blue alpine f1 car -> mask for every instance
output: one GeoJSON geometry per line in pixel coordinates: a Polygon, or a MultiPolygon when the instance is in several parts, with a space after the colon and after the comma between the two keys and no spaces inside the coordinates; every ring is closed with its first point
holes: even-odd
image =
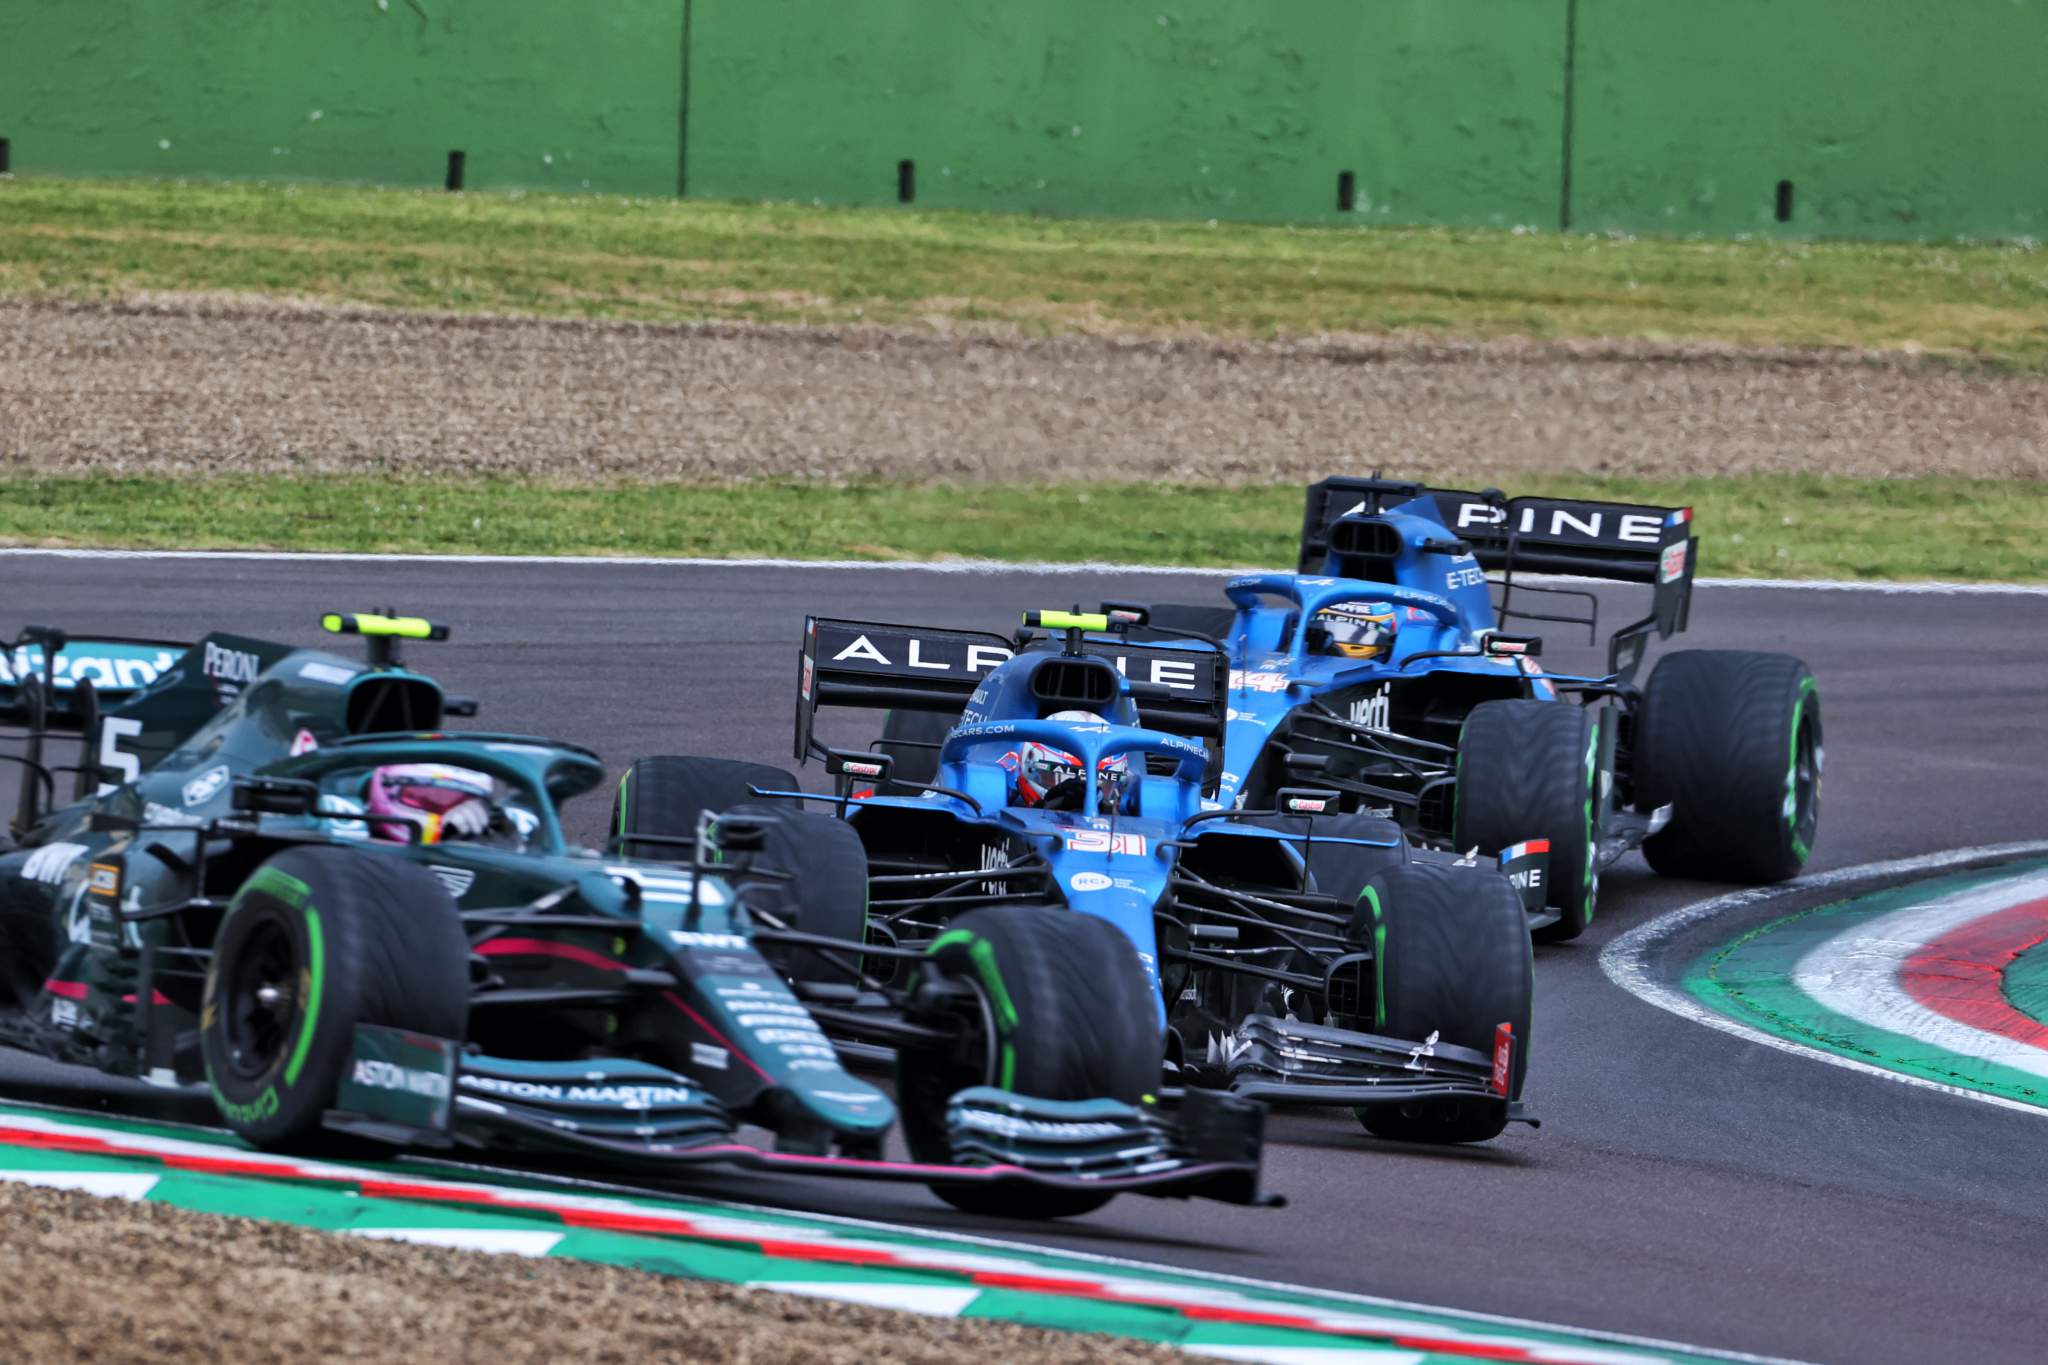
{"type": "Polygon", "coordinates": [[[1219,798],[1258,807],[1309,769],[1353,811],[1391,816],[1417,842],[1483,854],[1541,848],[1549,861],[1521,874],[1544,883],[1530,922],[1538,938],[1571,939],[1582,933],[1594,914],[1600,871],[1637,846],[1660,873],[1763,883],[1792,877],[1808,859],[1817,828],[1822,753],[1820,696],[1807,665],[1783,653],[1684,650],[1661,656],[1645,684],[1636,681],[1646,646],[1686,627],[1697,546],[1689,509],[1461,492],[1379,479],[1329,478],[1309,488],[1297,572],[1243,575],[1225,584],[1226,605],[1126,607],[1137,638],[1218,646],[1229,655],[1228,705],[1219,798]],[[1596,627],[1598,597],[1555,576],[1650,584],[1651,612],[1614,633],[1600,675],[1545,674],[1539,636],[1506,632],[1503,622],[1596,627]]]}
{"type": "Polygon", "coordinates": [[[705,828],[709,842],[734,818],[770,832],[762,858],[803,884],[866,886],[866,916],[822,934],[804,904],[756,935],[810,956],[790,982],[846,1054],[894,1059],[912,1152],[936,1146],[943,1135],[911,1125],[918,1085],[995,1085],[1053,1102],[1100,1096],[1140,1106],[1175,1097],[1196,1113],[1247,1101],[1348,1106],[1378,1136],[1427,1141],[1484,1141],[1521,1118],[1533,980],[1523,901],[1498,863],[1415,849],[1392,820],[1339,810],[1339,793],[1310,780],[1278,785],[1257,809],[1219,799],[1217,749],[1226,732],[1227,660],[1212,644],[1133,644],[1110,615],[1040,612],[1015,636],[812,617],[803,632],[795,754],[823,759],[836,784],[831,795],[802,793],[788,771],[694,756],[642,758],[624,778],[617,813],[623,844],[705,828]],[[815,736],[819,709],[873,707],[891,711],[890,741],[877,749],[830,748],[815,736]],[[936,1011],[977,1022],[938,1054],[922,1032],[936,1011]],[[923,739],[895,721],[918,716],[923,739]]]}

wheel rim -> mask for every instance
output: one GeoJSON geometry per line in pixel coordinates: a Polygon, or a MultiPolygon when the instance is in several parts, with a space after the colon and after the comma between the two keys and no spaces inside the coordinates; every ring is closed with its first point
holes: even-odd
{"type": "Polygon", "coordinates": [[[225,1003],[227,1060],[230,1071],[242,1080],[256,1080],[272,1070],[285,1053],[298,1012],[301,969],[297,948],[285,926],[273,917],[256,925],[242,945],[229,978],[225,1003]]]}

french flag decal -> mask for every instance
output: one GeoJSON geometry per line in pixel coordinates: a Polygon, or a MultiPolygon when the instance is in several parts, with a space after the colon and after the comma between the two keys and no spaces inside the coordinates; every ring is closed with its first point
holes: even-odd
{"type": "Polygon", "coordinates": [[[1688,523],[1692,517],[1692,509],[1688,507],[1678,509],[1670,513],[1665,520],[1665,526],[1676,526],[1688,523]]]}
{"type": "Polygon", "coordinates": [[[1499,861],[1505,863],[1533,853],[1549,853],[1551,845],[1548,839],[1526,841],[1503,849],[1499,855],[1499,861]]]}

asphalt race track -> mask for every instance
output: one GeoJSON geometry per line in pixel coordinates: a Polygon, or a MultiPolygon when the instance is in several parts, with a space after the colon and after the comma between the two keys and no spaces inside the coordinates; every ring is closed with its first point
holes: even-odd
{"type": "MultiPolygon", "coordinates": [[[[1659,880],[1633,858],[1607,876],[1599,920],[1580,943],[1537,950],[1538,1005],[1528,1096],[1545,1122],[1481,1149],[1413,1150],[1369,1140],[1347,1114],[1275,1116],[1267,1183],[1292,1201],[1279,1212],[1127,1199],[1069,1225],[989,1224],[953,1213],[921,1190],[811,1180],[710,1178],[691,1188],[743,1200],[979,1232],[1141,1259],[1767,1354],[1840,1361],[2039,1360],[2048,1334],[2048,1121],[1842,1070],[1714,1032],[1645,1005],[1607,982],[1595,958],[1618,931],[1724,888],[1659,880]]],[[[30,621],[89,631],[193,639],[212,627],[313,644],[320,611],[398,608],[451,623],[451,643],[414,647],[412,662],[485,703],[477,727],[546,733],[595,747],[617,766],[643,752],[694,752],[787,763],[802,613],[1007,629],[1020,608],[1122,598],[1210,601],[1217,579],[676,566],[158,560],[0,557],[6,632],[30,621]]],[[[1792,650],[1811,663],[1822,685],[1828,763],[1816,869],[2048,835],[2048,720],[2042,709],[2048,596],[1906,594],[1701,587],[1687,645],[1792,650]]],[[[0,1053],[0,1087],[76,1102],[99,1081],[0,1053]]],[[[594,840],[608,802],[593,793],[571,831],[594,840]]],[[[172,1115],[206,1122],[211,1108],[198,1098],[173,1104],[172,1115]]],[[[1630,600],[1610,606],[1609,628],[1634,616],[1630,600]]],[[[1547,664],[1571,666],[1555,632],[1547,664]]],[[[857,717],[836,738],[864,740],[857,717]]]]}

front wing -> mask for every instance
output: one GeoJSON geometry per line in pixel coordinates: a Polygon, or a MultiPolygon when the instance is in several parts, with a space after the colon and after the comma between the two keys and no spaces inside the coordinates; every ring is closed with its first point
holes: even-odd
{"type": "Polygon", "coordinates": [[[620,1169],[654,1175],[705,1166],[940,1185],[1086,1190],[1273,1206],[1284,1201],[1258,1190],[1264,1109],[1228,1093],[1190,1093],[1176,1114],[1110,1101],[1048,1102],[989,1087],[962,1090],[953,1097],[946,1119],[952,1164],[891,1161],[872,1156],[833,1154],[817,1134],[783,1134],[773,1152],[738,1141],[737,1123],[710,1095],[679,1075],[631,1061],[565,1063],[563,1084],[530,1079],[508,1087],[505,1075],[536,1076],[535,1064],[505,1064],[441,1040],[366,1026],[358,1030],[355,1065],[325,1126],[394,1146],[444,1151],[459,1148],[593,1158],[620,1169]],[[572,1068],[585,1083],[566,1083],[572,1068]]]}
{"type": "Polygon", "coordinates": [[[1207,1058],[1187,1069],[1198,1084],[1222,1086],[1235,1097],[1277,1104],[1372,1106],[1393,1106],[1433,1100],[1466,1100],[1505,1105],[1510,1120],[1539,1124],[1511,1092],[1515,1049],[1523,1044],[1507,1023],[1499,1026],[1492,1055],[1431,1039],[1418,1043],[1255,1013],[1244,1020],[1227,1039],[1212,1040],[1207,1058]]]}

